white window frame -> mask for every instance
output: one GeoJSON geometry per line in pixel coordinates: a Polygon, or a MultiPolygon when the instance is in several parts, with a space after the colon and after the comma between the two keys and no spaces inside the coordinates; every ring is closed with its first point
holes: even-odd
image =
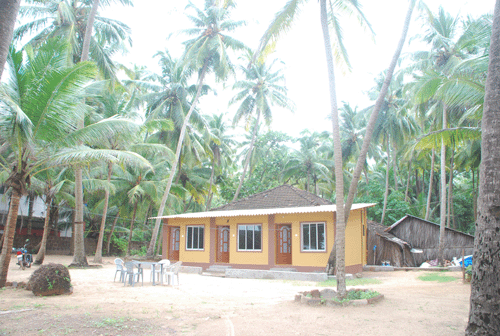
{"type": "Polygon", "coordinates": [[[205,229],[204,225],[189,225],[187,226],[186,227],[186,244],[185,249],[188,251],[204,251],[205,229]],[[190,248],[188,247],[189,233],[189,228],[196,229],[200,230],[200,227],[203,231],[203,239],[200,241],[203,245],[200,249],[199,244],[200,246],[199,231],[198,234],[198,243],[196,248],[194,247],[194,236],[191,237],[192,242],[192,247],[190,248]]]}
{"type": "MultiPolygon", "coordinates": [[[[247,252],[255,252],[262,251],[263,238],[262,225],[263,224],[238,224],[237,229],[237,245],[238,251],[247,252]],[[243,226],[259,226],[260,228],[260,242],[261,246],[260,249],[247,249],[249,248],[240,249],[240,227],[242,227],[243,226]]],[[[246,244],[246,239],[248,230],[245,229],[245,246],[246,244]]],[[[255,245],[255,229],[254,232],[253,241],[254,247],[255,245]]]]}
{"type": "MultiPolygon", "coordinates": [[[[300,231],[301,237],[301,252],[326,252],[327,250],[327,232],[326,230],[327,226],[325,222],[302,222],[301,225],[300,231]],[[309,225],[309,231],[310,229],[310,224],[323,225],[324,231],[324,248],[322,249],[304,249],[304,226],[309,225]]],[[[320,245],[319,242],[318,230],[316,230],[316,244],[317,248],[320,245]]],[[[309,233],[309,237],[311,237],[310,235],[309,233]]]]}

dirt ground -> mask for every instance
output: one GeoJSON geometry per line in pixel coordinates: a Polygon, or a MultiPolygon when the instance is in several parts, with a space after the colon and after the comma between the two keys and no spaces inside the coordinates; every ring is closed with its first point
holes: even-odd
{"type": "MultiPolygon", "coordinates": [[[[364,272],[363,277],[378,278],[382,283],[364,286],[385,294],[385,299],[375,305],[343,307],[311,307],[292,302],[298,292],[317,288],[314,282],[272,280],[232,279],[180,273],[180,286],[152,285],[146,271],[144,285],[126,286],[119,282],[113,282],[115,271],[114,258],[104,258],[104,267],[96,269],[71,269],[70,274],[74,292],[70,295],[46,297],[35,297],[31,291],[7,287],[0,290],[0,335],[226,335],[454,335],[463,335],[468,317],[470,286],[461,282],[461,272],[447,273],[457,278],[455,281],[444,283],[422,281],[417,278],[422,272],[364,272]]],[[[26,281],[37,266],[21,271],[12,258],[7,281],[26,281]]],[[[55,262],[67,265],[71,263],[72,256],[47,256],[45,262],[55,262]]]]}

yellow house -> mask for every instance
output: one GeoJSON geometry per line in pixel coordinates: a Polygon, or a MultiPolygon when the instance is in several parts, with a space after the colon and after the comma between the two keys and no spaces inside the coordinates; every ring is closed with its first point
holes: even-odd
{"type": "MultiPolygon", "coordinates": [[[[205,269],[212,265],[224,265],[242,269],[263,269],[292,268],[298,271],[324,271],[334,244],[335,230],[336,206],[330,202],[312,194],[288,185],[284,185],[231,203],[211,211],[167,216],[162,217],[164,222],[163,231],[163,258],[182,261],[186,266],[200,266],[205,269]]],[[[366,208],[374,204],[353,204],[346,228],[346,273],[354,273],[361,272],[362,266],[366,264],[366,208]]]]}

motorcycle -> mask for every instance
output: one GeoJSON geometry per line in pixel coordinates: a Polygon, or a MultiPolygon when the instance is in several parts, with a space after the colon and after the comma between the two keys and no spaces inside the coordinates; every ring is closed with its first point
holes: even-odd
{"type": "Polygon", "coordinates": [[[26,248],[30,240],[26,240],[26,244],[21,248],[17,250],[17,263],[23,271],[26,267],[30,268],[33,261],[33,259],[32,254],[28,253],[28,251],[26,248]]]}

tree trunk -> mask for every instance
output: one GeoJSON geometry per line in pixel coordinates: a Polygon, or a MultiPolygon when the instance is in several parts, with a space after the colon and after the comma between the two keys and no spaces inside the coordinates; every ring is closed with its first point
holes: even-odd
{"type": "MultiPolygon", "coordinates": [[[[450,225],[452,218],[452,213],[451,213],[453,198],[452,194],[453,190],[453,179],[454,173],[453,175],[454,165],[454,156],[455,152],[453,148],[450,160],[450,176],[448,184],[448,189],[447,210],[447,227],[450,227],[450,225]]],[[[453,224],[455,224],[454,222],[453,220],[453,224]]]]}
{"type": "Polygon", "coordinates": [[[405,190],[405,202],[409,202],[408,193],[409,195],[409,189],[411,177],[411,167],[413,159],[413,154],[412,157],[409,163],[408,164],[408,173],[407,182],[405,190]]]}
{"type": "Polygon", "coordinates": [[[98,9],[99,5],[99,0],[94,0],[93,3],[88,19],[86,27],[86,29],[83,42],[82,51],[80,61],[83,62],[88,60],[89,59],[89,55],[90,43],[92,35],[93,30],[93,26],[98,9]]]}
{"type": "Polygon", "coordinates": [[[433,147],[431,157],[431,167],[429,181],[429,187],[428,191],[426,209],[425,220],[429,220],[430,215],[430,211],[432,192],[434,176],[435,156],[435,150],[433,147]]]}
{"type": "Polygon", "coordinates": [[[0,79],[1,79],[5,63],[7,59],[9,48],[11,44],[13,32],[15,26],[16,20],[20,5],[21,0],[0,0],[0,79]]]}
{"type": "MultiPolygon", "coordinates": [[[[84,239],[84,226],[85,226],[83,218],[83,184],[82,168],[78,166],[75,170],[75,212],[74,249],[74,253],[73,260],[70,266],[87,266],[88,264],[85,254],[84,239]]],[[[89,50],[95,17],[99,6],[99,0],[94,0],[92,8],[90,12],[86,27],[83,43],[80,61],[83,62],[89,60],[89,50]]],[[[82,129],[84,126],[84,115],[81,120],[77,121],[77,129],[82,129]]]]}
{"type": "Polygon", "coordinates": [[[489,57],[489,65],[485,91],[484,109],[482,120],[482,140],[479,195],[478,202],[478,215],[473,258],[473,271],[471,285],[471,292],[469,320],[465,335],[498,335],[500,328],[500,210],[500,177],[498,170],[500,163],[500,153],[498,146],[500,139],[500,129],[499,125],[500,115],[500,0],[497,0],[495,6],[489,57]]]}
{"type": "Polygon", "coordinates": [[[245,159],[245,161],[242,174],[240,178],[239,184],[236,191],[232,201],[234,201],[233,202],[237,200],[242,187],[242,186],[250,161],[254,147],[255,140],[257,136],[257,132],[259,127],[260,117],[260,111],[258,108],[257,112],[256,123],[255,123],[253,131],[250,145],[249,150],[245,159]]]}
{"type": "Polygon", "coordinates": [[[128,242],[127,251],[127,256],[130,256],[131,244],[133,232],[134,223],[135,221],[138,204],[137,202],[134,206],[134,208],[131,222],[130,227],[128,242]]]}
{"type": "MultiPolygon", "coordinates": [[[[109,201],[110,192],[107,188],[105,191],[105,195],[103,213],[101,221],[99,234],[98,241],[94,258],[94,263],[102,264],[102,251],[104,235],[105,226],[109,201]]],[[[108,164],[108,172],[107,179],[108,185],[111,181],[112,169],[113,165],[110,161],[108,164]]]]}
{"type": "Polygon", "coordinates": [[[390,147],[388,139],[387,141],[387,163],[386,170],[385,187],[384,198],[382,215],[380,225],[384,223],[387,206],[389,190],[389,184],[390,164],[390,147]]]}
{"type": "MultiPolygon", "coordinates": [[[[32,222],[33,218],[34,204],[35,196],[33,193],[29,193],[28,196],[28,200],[29,204],[28,209],[28,217],[27,230],[27,234],[30,235],[32,234],[32,222]]],[[[45,214],[48,216],[49,214],[50,213],[45,214]]]]}
{"type": "Polygon", "coordinates": [[[400,40],[396,49],[389,67],[382,88],[378,97],[366,128],[362,146],[353,174],[345,207],[346,221],[347,221],[357,188],[362,169],[365,162],[372,136],[376,125],[379,112],[381,109],[391,81],[392,79],[393,73],[400,55],[405,42],[409,27],[413,10],[416,0],[410,0],[400,40]]]}
{"type": "Polygon", "coordinates": [[[114,220],[109,234],[107,238],[107,254],[109,257],[110,253],[110,246],[113,233],[117,222],[119,218],[119,213],[121,212],[118,212],[114,220]]]}
{"type": "Polygon", "coordinates": [[[21,194],[17,189],[12,189],[12,194],[10,198],[10,202],[8,215],[4,230],[4,240],[0,257],[0,265],[1,269],[0,276],[0,288],[5,287],[8,272],[11,259],[11,254],[17,221],[18,212],[21,194]]]}
{"type": "Polygon", "coordinates": [[[200,97],[204,79],[207,70],[208,64],[206,60],[199,77],[197,93],[185,118],[184,119],[179,138],[176,151],[176,157],[172,167],[171,168],[170,174],[165,191],[162,197],[154,227],[152,233],[152,237],[148,248],[147,255],[149,257],[153,257],[154,252],[157,238],[160,227],[161,221],[166,203],[169,195],[172,183],[177,167],[184,139],[187,126],[192,113],[200,97]]]}
{"type": "Polygon", "coordinates": [[[329,31],[326,4],[326,0],[320,0],[320,14],[326,57],[329,82],[331,111],[333,136],[335,172],[336,196],[336,227],[335,242],[331,253],[335,253],[336,265],[337,292],[340,298],[346,297],[345,260],[345,229],[346,217],[344,211],[344,197],[342,153],[340,135],[337,100],[336,93],[334,66],[329,31]]]}
{"type": "MultiPolygon", "coordinates": [[[[443,138],[441,144],[441,183],[440,206],[440,229],[438,251],[438,260],[439,264],[444,265],[444,259],[445,237],[446,215],[446,204],[447,200],[446,196],[447,192],[446,177],[446,148],[445,143],[443,138]]],[[[447,107],[448,106],[444,105],[443,110],[443,116],[442,127],[444,130],[447,126],[447,107]]]]}
{"type": "Polygon", "coordinates": [[[35,259],[34,264],[39,265],[43,263],[45,256],[46,252],[46,248],[49,232],[50,234],[50,211],[52,203],[52,199],[53,198],[48,195],[47,194],[46,201],[46,216],[44,222],[44,229],[42,239],[40,245],[40,247],[35,259]]]}
{"type": "Polygon", "coordinates": [[[210,179],[209,184],[208,194],[207,195],[205,207],[205,211],[206,211],[210,210],[210,206],[212,194],[213,178],[214,180],[215,170],[215,159],[212,163],[212,167],[210,179]]]}
{"type": "Polygon", "coordinates": [[[82,168],[80,167],[75,169],[75,207],[74,230],[73,232],[74,236],[74,246],[73,259],[70,266],[82,267],[80,266],[88,266],[87,258],[85,254],[84,237],[85,226],[83,210],[83,183],[82,168]]]}

